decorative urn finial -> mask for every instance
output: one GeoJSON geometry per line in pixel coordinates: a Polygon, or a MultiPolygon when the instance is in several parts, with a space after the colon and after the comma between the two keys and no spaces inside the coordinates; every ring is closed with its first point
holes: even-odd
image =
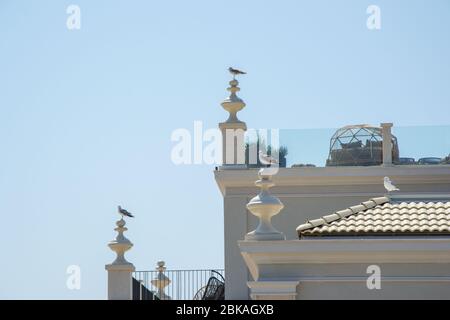
{"type": "Polygon", "coordinates": [[[239,82],[235,78],[229,82],[230,86],[227,89],[230,93],[229,97],[224,100],[221,104],[224,109],[229,112],[229,117],[226,121],[226,123],[239,123],[243,122],[237,118],[237,112],[243,109],[246,105],[243,100],[236,95],[236,92],[240,91],[240,88],[238,86],[239,82]]]}
{"type": "Polygon", "coordinates": [[[278,214],[282,210],[284,206],[278,198],[270,194],[269,190],[274,184],[271,179],[272,176],[278,172],[278,167],[269,167],[267,168],[263,168],[259,170],[258,175],[260,179],[255,182],[255,185],[261,189],[260,193],[256,196],[247,204],[247,208],[251,213],[259,218],[259,225],[255,230],[246,234],[245,239],[248,240],[285,240],[285,235],[273,227],[271,221],[272,217],[278,214]]]}
{"type": "Polygon", "coordinates": [[[171,300],[171,297],[169,296],[165,293],[165,289],[171,282],[171,281],[164,273],[166,269],[164,261],[158,261],[157,264],[156,271],[158,271],[157,275],[156,276],[153,280],[151,280],[152,285],[157,288],[157,295],[159,299],[164,300],[171,300]]]}
{"type": "Polygon", "coordinates": [[[114,261],[111,265],[133,265],[126,260],[124,255],[126,251],[128,251],[133,245],[130,240],[129,240],[122,234],[128,230],[125,226],[126,222],[122,219],[116,222],[116,226],[117,226],[114,230],[118,232],[116,238],[108,243],[108,245],[112,251],[113,251],[118,255],[114,261]]]}
{"type": "Polygon", "coordinates": [[[231,169],[246,168],[245,159],[245,132],[247,129],[246,123],[237,119],[237,113],[245,107],[245,103],[236,94],[240,89],[238,86],[239,82],[235,78],[236,76],[245,74],[245,72],[230,67],[228,70],[233,75],[233,79],[229,82],[230,86],[227,90],[230,92],[229,97],[224,100],[221,104],[224,109],[229,112],[229,116],[227,120],[218,124],[222,135],[222,162],[221,169],[231,169]]]}

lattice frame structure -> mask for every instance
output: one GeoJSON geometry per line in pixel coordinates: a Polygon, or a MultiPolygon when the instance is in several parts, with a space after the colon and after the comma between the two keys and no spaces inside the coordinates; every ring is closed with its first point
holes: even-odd
{"type": "MultiPolygon", "coordinates": [[[[326,165],[329,166],[369,166],[382,164],[383,155],[382,140],[382,128],[364,124],[362,125],[356,125],[346,126],[337,130],[330,140],[330,145],[329,154],[326,165]]],[[[399,150],[396,136],[392,136],[392,158],[394,163],[399,162],[399,150]]]]}

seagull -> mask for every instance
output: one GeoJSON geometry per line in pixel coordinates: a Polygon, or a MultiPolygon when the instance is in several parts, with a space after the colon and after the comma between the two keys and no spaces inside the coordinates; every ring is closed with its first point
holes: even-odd
{"type": "Polygon", "coordinates": [[[131,213],[124,209],[119,205],[118,207],[118,211],[120,215],[121,213],[122,217],[126,216],[127,217],[134,217],[131,213]]]}
{"type": "Polygon", "coordinates": [[[389,178],[390,177],[384,177],[384,185],[385,189],[389,192],[395,191],[399,191],[400,189],[395,186],[389,178]]]}
{"type": "Polygon", "coordinates": [[[237,69],[235,69],[231,67],[229,67],[228,70],[233,76],[233,80],[237,74],[238,75],[246,74],[247,73],[237,69]]]}
{"type": "Polygon", "coordinates": [[[260,149],[259,154],[259,159],[262,164],[267,165],[278,164],[278,160],[273,157],[266,154],[264,154],[260,149]]]}

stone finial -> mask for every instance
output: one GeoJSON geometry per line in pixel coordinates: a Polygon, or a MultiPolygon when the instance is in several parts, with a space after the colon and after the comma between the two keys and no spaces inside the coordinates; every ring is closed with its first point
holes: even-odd
{"type": "Polygon", "coordinates": [[[285,240],[284,234],[273,227],[271,222],[271,218],[276,215],[282,210],[284,206],[278,198],[270,194],[268,189],[275,185],[270,178],[278,172],[278,168],[274,167],[260,169],[258,173],[260,179],[255,182],[255,185],[261,189],[260,193],[256,196],[247,204],[247,208],[251,213],[259,218],[259,225],[255,230],[246,234],[245,239],[248,240],[285,240]]]}
{"type": "Polygon", "coordinates": [[[125,252],[129,250],[133,245],[130,240],[125,237],[123,233],[128,230],[125,226],[126,222],[122,219],[116,222],[116,226],[117,226],[114,230],[118,233],[115,240],[110,241],[108,245],[117,255],[115,261],[110,265],[133,265],[125,259],[125,252]]]}
{"type": "Polygon", "coordinates": [[[226,121],[225,123],[241,123],[241,122],[237,117],[237,112],[241,110],[245,107],[245,104],[243,100],[236,95],[236,92],[240,91],[240,88],[238,86],[239,82],[235,79],[234,79],[229,82],[230,86],[227,89],[230,93],[229,97],[224,100],[221,104],[224,109],[229,112],[229,117],[226,121]]]}
{"type": "Polygon", "coordinates": [[[229,116],[227,120],[218,124],[222,135],[222,169],[231,168],[229,169],[246,168],[245,161],[245,131],[247,130],[246,123],[237,119],[237,112],[241,110],[245,107],[245,103],[236,94],[240,89],[238,86],[239,82],[235,78],[229,82],[230,86],[227,90],[230,92],[229,97],[224,100],[221,104],[224,109],[229,112],[229,116]]]}
{"type": "Polygon", "coordinates": [[[159,299],[164,300],[171,300],[171,297],[169,296],[165,293],[165,289],[171,282],[171,281],[164,273],[166,269],[164,261],[158,261],[157,264],[156,271],[158,271],[158,273],[155,278],[151,281],[152,285],[157,288],[157,295],[159,299]]]}
{"type": "Polygon", "coordinates": [[[115,239],[109,242],[108,245],[112,251],[116,252],[116,258],[112,263],[105,266],[105,268],[108,272],[108,300],[130,300],[133,298],[132,289],[132,274],[135,270],[134,265],[126,260],[124,255],[133,245],[123,234],[127,229],[125,226],[126,222],[122,219],[116,222],[116,227],[114,230],[118,233],[115,239]]]}

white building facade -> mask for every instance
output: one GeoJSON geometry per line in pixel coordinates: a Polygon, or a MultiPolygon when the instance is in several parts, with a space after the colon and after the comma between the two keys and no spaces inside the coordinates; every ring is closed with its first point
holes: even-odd
{"type": "MultiPolygon", "coordinates": [[[[382,165],[368,166],[281,168],[272,178],[275,186],[270,191],[284,206],[280,213],[273,217],[273,225],[286,239],[255,239],[246,235],[258,227],[258,219],[247,209],[247,205],[258,192],[255,182],[258,178],[258,169],[249,169],[239,163],[222,165],[214,172],[216,181],[223,196],[225,245],[226,299],[434,299],[450,299],[450,165],[394,165],[392,159],[392,139],[390,131],[393,124],[385,123],[380,125],[383,138],[382,165]],[[384,232],[341,232],[307,235],[309,229],[317,227],[313,224],[307,228],[304,223],[347,209],[347,214],[364,216],[369,209],[362,204],[382,197],[384,205],[393,206],[392,212],[388,210],[381,224],[394,219],[393,230],[384,232]],[[411,209],[403,214],[411,216],[424,209],[426,216],[413,222],[417,224],[438,225],[438,229],[417,230],[410,226],[401,232],[395,228],[404,226],[405,221],[394,217],[398,212],[394,207],[402,203],[411,209]],[[395,198],[383,198],[386,192],[383,186],[383,179],[387,175],[402,189],[395,198]],[[377,276],[378,272],[381,278],[381,288],[370,288],[371,275],[377,276]]],[[[321,227],[325,229],[338,220],[325,222],[321,227]]],[[[350,216],[342,216],[339,220],[346,221],[350,216]]],[[[239,148],[233,148],[232,153],[239,152],[239,148]]],[[[221,130],[228,124],[220,123],[221,130]]],[[[227,153],[225,141],[223,152],[227,153]]]]}

